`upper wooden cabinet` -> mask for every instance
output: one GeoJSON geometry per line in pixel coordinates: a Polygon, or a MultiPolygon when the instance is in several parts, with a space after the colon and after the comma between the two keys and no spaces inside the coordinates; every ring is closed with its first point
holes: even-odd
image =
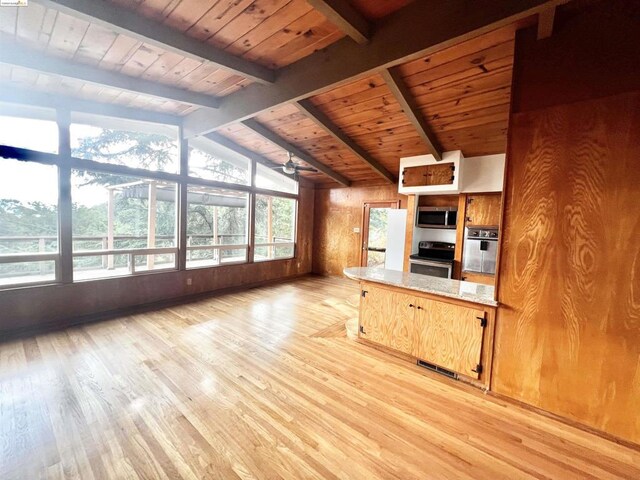
{"type": "Polygon", "coordinates": [[[428,186],[443,185],[452,185],[454,180],[455,166],[453,162],[424,165],[412,167],[408,167],[403,170],[402,185],[405,187],[428,186]]]}
{"type": "Polygon", "coordinates": [[[498,226],[500,222],[501,212],[501,194],[489,193],[491,194],[467,194],[467,200],[465,220],[466,226],[498,226]]]}

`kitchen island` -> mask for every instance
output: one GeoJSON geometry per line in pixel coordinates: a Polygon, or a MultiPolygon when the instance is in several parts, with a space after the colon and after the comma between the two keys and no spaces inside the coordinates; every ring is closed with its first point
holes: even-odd
{"type": "Polygon", "coordinates": [[[355,267],[344,269],[344,275],[360,282],[360,309],[358,331],[359,340],[393,351],[420,365],[449,377],[466,381],[489,390],[497,303],[494,298],[494,287],[475,283],[383,269],[355,267]]]}

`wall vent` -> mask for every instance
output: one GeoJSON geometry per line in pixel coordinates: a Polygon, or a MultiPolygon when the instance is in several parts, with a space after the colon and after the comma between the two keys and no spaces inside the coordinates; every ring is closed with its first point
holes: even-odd
{"type": "Polygon", "coordinates": [[[433,364],[426,362],[422,360],[418,360],[417,365],[437,373],[453,379],[458,380],[458,374],[452,371],[445,369],[433,364]]]}

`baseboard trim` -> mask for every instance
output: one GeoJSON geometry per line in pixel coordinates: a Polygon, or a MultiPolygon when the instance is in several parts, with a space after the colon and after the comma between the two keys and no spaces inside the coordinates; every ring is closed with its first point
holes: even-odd
{"type": "Polygon", "coordinates": [[[140,313],[146,313],[174,306],[191,303],[199,300],[216,297],[255,288],[291,282],[302,278],[316,276],[311,272],[257,282],[248,283],[235,286],[226,287],[196,294],[178,297],[100,312],[73,317],[63,320],[42,323],[34,326],[20,327],[8,330],[0,331],[0,343],[31,337],[35,335],[44,334],[82,325],[140,313]]]}
{"type": "Polygon", "coordinates": [[[526,410],[528,410],[545,417],[552,419],[569,426],[605,439],[612,442],[631,449],[640,452],[640,444],[627,440],[577,421],[554,413],[499,393],[489,390],[487,393],[489,397],[493,397],[494,401],[500,401],[517,406],[526,410]]]}

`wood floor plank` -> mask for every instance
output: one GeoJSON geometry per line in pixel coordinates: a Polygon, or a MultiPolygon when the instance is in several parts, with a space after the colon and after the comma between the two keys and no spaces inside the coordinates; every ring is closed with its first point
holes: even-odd
{"type": "Polygon", "coordinates": [[[357,316],[358,288],[351,280],[310,276],[288,283],[267,286],[0,344],[0,479],[48,478],[117,479],[125,478],[216,479],[308,478],[313,479],[421,479],[430,478],[617,479],[640,478],[640,452],[484,394],[468,386],[438,378],[411,363],[347,338],[343,322],[357,316]]]}

